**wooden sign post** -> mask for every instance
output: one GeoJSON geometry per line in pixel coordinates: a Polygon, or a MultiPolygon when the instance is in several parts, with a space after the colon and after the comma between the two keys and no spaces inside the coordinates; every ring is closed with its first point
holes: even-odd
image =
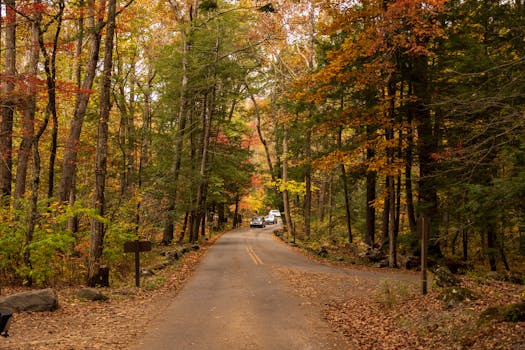
{"type": "Polygon", "coordinates": [[[140,263],[139,254],[140,252],[151,251],[152,246],[150,241],[142,241],[137,240],[133,241],[128,241],[124,243],[124,253],[135,253],[135,277],[136,287],[140,287],[140,263]]]}

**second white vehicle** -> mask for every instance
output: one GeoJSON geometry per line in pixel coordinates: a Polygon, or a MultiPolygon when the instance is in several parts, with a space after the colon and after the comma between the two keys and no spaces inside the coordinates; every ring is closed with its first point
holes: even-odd
{"type": "Polygon", "coordinates": [[[276,224],[277,222],[277,220],[275,216],[273,215],[267,215],[264,219],[265,224],[276,224]]]}
{"type": "Polygon", "coordinates": [[[275,217],[281,217],[281,215],[280,211],[275,209],[276,210],[270,210],[268,215],[273,215],[275,217]]]}

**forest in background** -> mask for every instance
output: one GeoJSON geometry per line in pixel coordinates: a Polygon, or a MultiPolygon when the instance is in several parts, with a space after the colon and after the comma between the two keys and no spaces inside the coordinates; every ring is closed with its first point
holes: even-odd
{"type": "Polygon", "coordinates": [[[139,238],[166,244],[199,241],[219,227],[236,226],[238,215],[264,214],[268,207],[281,209],[288,237],[313,250],[326,246],[340,251],[344,260],[363,255],[386,258],[390,267],[405,265],[408,257],[419,256],[418,216],[430,219],[430,254],[433,262],[444,261],[463,267],[477,266],[494,271],[520,272],[525,257],[525,149],[523,144],[525,88],[525,11],[523,1],[335,1],[225,2],[210,0],[177,1],[55,0],[2,0],[0,62],[1,115],[0,130],[0,272],[3,283],[49,285],[64,283],[100,284],[105,265],[116,279],[130,268],[123,252],[123,242],[139,238]]]}

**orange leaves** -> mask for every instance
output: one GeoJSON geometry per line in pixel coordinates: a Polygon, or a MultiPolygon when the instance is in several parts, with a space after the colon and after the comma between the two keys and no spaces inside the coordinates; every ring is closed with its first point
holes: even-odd
{"type": "Polygon", "coordinates": [[[417,0],[398,0],[388,4],[388,8],[384,14],[384,21],[380,31],[383,43],[382,50],[394,50],[398,49],[409,56],[428,55],[432,54],[427,45],[434,39],[444,37],[444,32],[437,20],[437,15],[443,10],[446,0],[435,0],[428,2],[424,2],[417,0]]]}
{"type": "Polygon", "coordinates": [[[49,10],[49,6],[43,3],[37,2],[32,2],[28,3],[24,3],[16,8],[17,12],[21,13],[25,15],[30,16],[40,14],[47,14],[49,10]]]}

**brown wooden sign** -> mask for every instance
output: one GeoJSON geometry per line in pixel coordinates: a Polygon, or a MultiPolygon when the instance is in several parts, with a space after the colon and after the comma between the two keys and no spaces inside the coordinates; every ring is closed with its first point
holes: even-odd
{"type": "Polygon", "coordinates": [[[150,241],[142,241],[137,240],[131,241],[124,242],[124,253],[135,253],[135,276],[136,286],[139,287],[140,285],[140,260],[139,253],[142,252],[151,251],[152,245],[150,241]]]}
{"type": "Polygon", "coordinates": [[[124,243],[124,253],[142,252],[151,251],[152,247],[152,245],[150,241],[142,241],[137,240],[133,241],[128,241],[124,243]]]}

